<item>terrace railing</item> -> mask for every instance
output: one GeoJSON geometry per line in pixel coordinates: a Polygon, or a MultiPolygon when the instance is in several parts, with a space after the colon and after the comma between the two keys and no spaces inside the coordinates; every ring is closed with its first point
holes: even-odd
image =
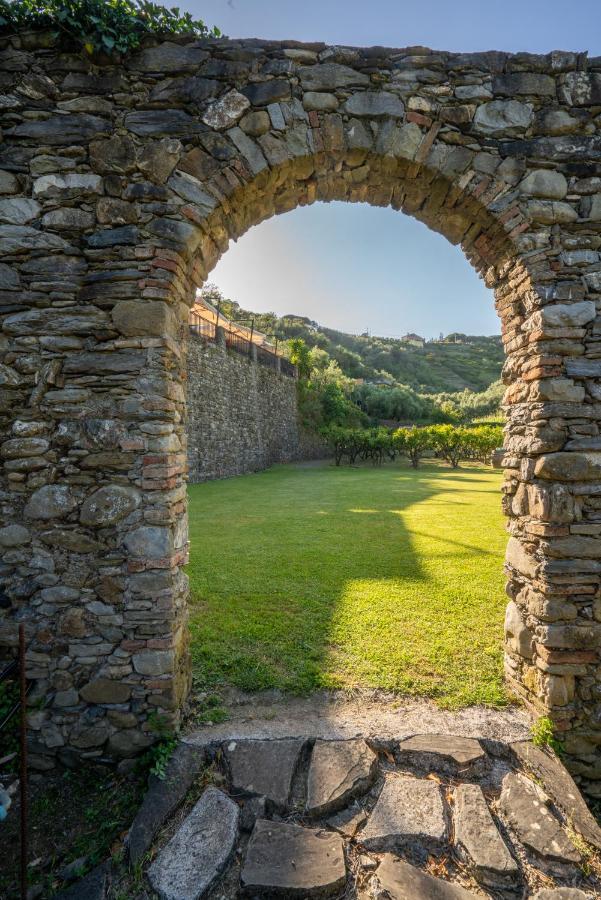
{"type": "Polygon", "coordinates": [[[281,374],[291,378],[298,378],[297,367],[285,357],[278,353],[277,349],[253,339],[254,328],[249,329],[250,338],[245,337],[240,329],[226,319],[217,320],[203,316],[196,307],[190,311],[189,320],[189,329],[191,334],[207,342],[218,343],[223,339],[227,349],[247,357],[261,365],[268,367],[281,374]]]}

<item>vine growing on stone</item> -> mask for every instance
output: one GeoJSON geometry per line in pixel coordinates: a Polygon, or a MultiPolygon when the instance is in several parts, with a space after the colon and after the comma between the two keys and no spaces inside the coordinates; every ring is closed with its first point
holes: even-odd
{"type": "Polygon", "coordinates": [[[0,0],[0,32],[16,33],[23,30],[45,29],[54,31],[56,35],[67,43],[83,49],[88,53],[100,52],[122,55],[137,48],[145,35],[193,34],[199,37],[219,37],[221,32],[216,28],[209,29],[202,20],[194,19],[190,12],[183,12],[177,7],[170,8],[145,0],[0,0]]]}

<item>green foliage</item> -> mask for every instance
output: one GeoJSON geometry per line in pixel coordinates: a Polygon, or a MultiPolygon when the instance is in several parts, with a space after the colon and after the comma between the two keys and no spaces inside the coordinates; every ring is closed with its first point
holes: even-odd
{"type": "Polygon", "coordinates": [[[312,366],[310,349],[302,338],[293,338],[288,343],[290,361],[297,367],[299,379],[304,380],[308,380],[311,374],[312,366]]]}
{"type": "Polygon", "coordinates": [[[193,720],[200,724],[217,724],[226,721],[228,717],[228,713],[223,704],[222,698],[217,694],[211,693],[207,693],[202,689],[203,685],[201,680],[196,674],[193,678],[193,689],[192,696],[194,705],[193,714],[193,720]]]}
{"type": "MultiPolygon", "coordinates": [[[[337,362],[345,376],[355,379],[374,379],[383,375],[393,382],[419,395],[441,395],[441,402],[450,397],[452,409],[459,407],[462,414],[472,405],[476,407],[478,416],[497,410],[502,394],[502,387],[499,381],[504,358],[501,338],[497,336],[479,336],[453,335],[442,341],[427,343],[423,348],[412,346],[398,339],[366,335],[353,335],[327,328],[308,318],[296,315],[277,316],[274,312],[256,313],[241,308],[238,303],[224,298],[216,284],[207,284],[203,290],[202,295],[214,304],[220,301],[223,314],[232,319],[255,319],[255,328],[281,343],[300,337],[310,349],[317,348],[326,351],[329,357],[337,362]],[[494,381],[498,385],[490,396],[487,392],[494,381]],[[480,400],[476,399],[479,391],[487,395],[480,400]],[[455,401],[457,391],[465,396],[455,401]]],[[[410,415],[406,417],[411,421],[430,417],[410,415]]],[[[454,421],[444,416],[435,421],[454,421]]],[[[390,414],[379,418],[397,418],[390,414]]],[[[432,398],[437,404],[439,398],[432,398]]]]}
{"type": "Polygon", "coordinates": [[[38,29],[52,29],[69,44],[76,45],[89,53],[102,52],[113,54],[124,54],[137,48],[145,34],[175,34],[190,33],[200,37],[217,36],[221,33],[215,28],[211,30],[200,20],[195,20],[189,12],[181,12],[178,7],[168,8],[146,0],[0,0],[0,30],[8,32],[38,29]]]}
{"type": "Polygon", "coordinates": [[[566,751],[563,742],[556,737],[553,722],[548,716],[544,716],[537,719],[535,723],[531,726],[531,736],[533,744],[538,747],[547,747],[553,750],[556,754],[561,755],[566,751]]]}
{"type": "Polygon", "coordinates": [[[466,456],[468,452],[468,433],[466,429],[448,424],[439,424],[431,427],[429,430],[432,448],[436,451],[439,456],[449,462],[453,468],[457,468],[460,460],[466,456]]]}
{"type": "Polygon", "coordinates": [[[418,393],[407,385],[383,386],[367,383],[359,385],[354,391],[352,396],[357,405],[373,420],[392,420],[398,422],[440,421],[445,421],[446,417],[432,398],[418,393]]]}
{"type": "Polygon", "coordinates": [[[141,757],[139,761],[139,769],[157,777],[162,780],[165,778],[167,765],[177,744],[177,737],[171,730],[164,716],[155,713],[149,716],[149,726],[156,736],[156,741],[141,757]]]}
{"type": "Polygon", "coordinates": [[[397,429],[393,431],[383,427],[367,429],[348,428],[335,424],[321,429],[322,435],[331,448],[338,466],[346,456],[351,465],[358,459],[364,460],[369,459],[378,464],[387,456],[393,460],[397,454],[407,456],[413,468],[417,468],[421,459],[426,455],[442,457],[455,469],[462,459],[489,462],[494,449],[502,444],[502,429],[498,426],[480,426],[473,428],[445,424],[397,429]]]}
{"type": "Polygon", "coordinates": [[[413,468],[418,468],[419,462],[422,457],[433,450],[432,437],[430,429],[426,427],[418,427],[414,426],[409,429],[397,429],[393,434],[393,439],[394,445],[399,453],[407,456],[413,468]]]}
{"type": "Polygon", "coordinates": [[[314,430],[332,424],[356,427],[367,424],[367,418],[351,399],[353,384],[352,380],[345,376],[336,362],[329,357],[327,353],[318,349],[310,350],[302,338],[294,338],[289,341],[286,348],[290,359],[297,367],[299,372],[298,391],[300,416],[304,426],[314,430]]]}
{"type": "Polygon", "coordinates": [[[447,392],[434,395],[431,399],[445,414],[449,421],[466,422],[479,418],[498,413],[505,389],[501,380],[496,380],[483,391],[475,392],[466,389],[460,392],[452,393],[447,392]]]}

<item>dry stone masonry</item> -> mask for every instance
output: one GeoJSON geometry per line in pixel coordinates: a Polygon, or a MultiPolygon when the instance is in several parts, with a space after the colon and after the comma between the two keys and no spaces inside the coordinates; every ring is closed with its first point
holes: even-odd
{"type": "MultiPolygon", "coordinates": [[[[161,900],[228,900],[239,897],[355,898],[359,900],[466,900],[477,897],[505,900],[587,900],[600,896],[599,855],[601,832],[569,775],[555,756],[530,745],[444,735],[418,735],[410,754],[395,740],[258,739],[206,742],[201,731],[178,746],[167,768],[165,781],[154,780],[128,834],[130,862],[141,866],[161,900]],[[545,777],[539,778],[527,760],[544,758],[545,777]],[[479,760],[475,767],[465,760],[466,752],[479,760]],[[195,780],[204,787],[189,790],[195,780]]],[[[123,870],[113,868],[113,895],[129,896],[123,870]]],[[[87,898],[85,880],[71,899],[87,898]]]]}
{"type": "Polygon", "coordinates": [[[259,471],[277,463],[327,457],[328,450],[318,436],[302,426],[299,417],[296,379],[260,364],[244,355],[227,351],[224,342],[211,343],[191,334],[188,346],[186,381],[188,481],[198,482],[259,471]]]}
{"type": "Polygon", "coordinates": [[[536,713],[549,713],[563,732],[572,770],[589,791],[601,795],[601,594],[601,261],[601,59],[558,50],[545,56],[499,53],[453,54],[420,48],[355,48],[286,42],[173,39],[151,43],[121,63],[91,61],[56,49],[47,35],[23,34],[0,43],[2,139],[0,143],[0,249],[2,454],[2,647],[14,648],[17,622],[27,622],[29,674],[45,703],[30,716],[33,764],[42,767],[83,758],[119,759],[133,754],[153,740],[148,720],[158,711],[176,724],[189,687],[186,560],[186,320],[194,295],[230,242],[266,218],[318,200],[362,201],[402,210],[443,234],[460,249],[496,295],[506,354],[505,510],[509,519],[506,664],[508,683],[536,713]]]}

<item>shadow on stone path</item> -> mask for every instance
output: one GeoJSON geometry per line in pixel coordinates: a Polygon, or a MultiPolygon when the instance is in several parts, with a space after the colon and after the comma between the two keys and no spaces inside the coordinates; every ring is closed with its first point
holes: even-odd
{"type": "Polygon", "coordinates": [[[179,743],[163,780],[153,779],[127,839],[131,866],[140,876],[137,881],[115,871],[112,886],[95,893],[77,893],[77,884],[62,900],[102,900],[106,897],[159,898],[163,900],[232,900],[236,897],[337,898],[364,900],[463,900],[477,896],[505,900],[590,900],[601,895],[601,831],[566,770],[554,755],[523,740],[508,742],[497,739],[422,733],[400,739],[387,737],[331,739],[322,736],[273,738],[232,737],[179,743]]]}

